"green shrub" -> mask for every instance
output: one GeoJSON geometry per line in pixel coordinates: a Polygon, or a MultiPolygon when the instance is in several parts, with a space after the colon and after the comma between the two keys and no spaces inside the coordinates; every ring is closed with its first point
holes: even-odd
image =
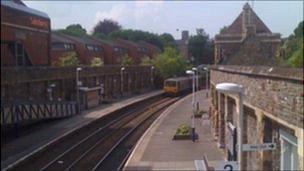
{"type": "Polygon", "coordinates": [[[80,63],[79,62],[78,58],[75,52],[71,52],[67,53],[63,58],[62,56],[59,60],[59,66],[63,67],[70,66],[76,66],[80,63]]]}
{"type": "Polygon", "coordinates": [[[103,66],[104,64],[104,62],[100,59],[102,58],[94,57],[91,62],[91,66],[94,67],[103,66]]]}
{"type": "Polygon", "coordinates": [[[190,129],[191,129],[189,125],[185,124],[180,125],[177,129],[176,134],[177,135],[189,135],[190,133],[190,129]]]}
{"type": "Polygon", "coordinates": [[[144,56],[141,61],[140,65],[145,66],[149,66],[153,65],[153,60],[148,57],[149,56],[144,56]]]}
{"type": "Polygon", "coordinates": [[[135,64],[134,63],[133,59],[126,54],[126,56],[125,54],[122,58],[122,60],[121,64],[124,66],[127,66],[135,64]]]}

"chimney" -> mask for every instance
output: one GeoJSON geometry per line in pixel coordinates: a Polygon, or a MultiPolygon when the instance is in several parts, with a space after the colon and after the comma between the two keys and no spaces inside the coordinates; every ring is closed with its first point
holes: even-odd
{"type": "Polygon", "coordinates": [[[185,30],[183,30],[182,33],[182,40],[185,41],[189,39],[189,31],[185,30]]]}

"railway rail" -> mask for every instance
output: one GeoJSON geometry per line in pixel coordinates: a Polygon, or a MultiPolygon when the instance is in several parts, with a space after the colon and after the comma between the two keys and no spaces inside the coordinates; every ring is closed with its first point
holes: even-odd
{"type": "Polygon", "coordinates": [[[128,152],[136,142],[136,139],[138,139],[147,127],[152,123],[154,119],[158,117],[163,110],[180,98],[163,97],[160,97],[149,100],[141,104],[117,113],[107,115],[101,119],[94,122],[72,133],[52,144],[46,148],[35,154],[11,168],[8,170],[104,170],[101,168],[105,168],[113,167],[117,169],[121,168],[123,162],[128,154],[128,152]],[[121,159],[114,162],[110,160],[113,156],[121,159]]]}

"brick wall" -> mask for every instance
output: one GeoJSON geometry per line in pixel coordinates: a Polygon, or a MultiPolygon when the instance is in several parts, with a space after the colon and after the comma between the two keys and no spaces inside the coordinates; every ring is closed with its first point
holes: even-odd
{"type": "MultiPolygon", "coordinates": [[[[53,98],[55,99],[59,98],[67,100],[74,100],[76,92],[75,86],[76,84],[76,67],[67,67],[63,68],[57,67],[36,67],[34,68],[1,68],[1,100],[44,100],[48,98],[47,89],[50,84],[54,84],[56,85],[53,91],[53,98]]],[[[121,75],[120,66],[106,66],[102,67],[82,67],[83,69],[80,73],[80,80],[83,84],[83,86],[90,87],[99,86],[101,82],[104,84],[105,94],[105,98],[113,98],[116,96],[120,95],[121,75]]],[[[123,80],[124,93],[138,92],[139,91],[150,88],[150,77],[151,72],[150,67],[140,66],[130,66],[125,68],[123,80]]]]}

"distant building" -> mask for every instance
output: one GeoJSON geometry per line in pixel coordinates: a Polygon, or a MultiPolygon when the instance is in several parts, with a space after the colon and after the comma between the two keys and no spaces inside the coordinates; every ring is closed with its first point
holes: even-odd
{"type": "Polygon", "coordinates": [[[243,10],[239,16],[235,20],[223,33],[215,36],[214,45],[215,43],[215,54],[214,56],[215,64],[240,65],[275,65],[275,55],[280,45],[281,41],[280,34],[273,34],[270,30],[256,14],[249,5],[250,4],[246,3],[243,8],[243,10]]]}
{"type": "Polygon", "coordinates": [[[20,66],[24,67],[27,66],[45,66],[50,65],[50,19],[48,15],[42,12],[28,7],[23,3],[19,0],[6,0],[1,2],[1,66],[16,67],[20,66]]]}
{"type": "Polygon", "coordinates": [[[188,61],[192,60],[189,55],[188,49],[189,37],[189,31],[184,30],[183,32],[182,30],[182,38],[179,40],[175,40],[175,41],[177,45],[177,47],[183,57],[185,57],[188,61]]]}
{"type": "Polygon", "coordinates": [[[58,62],[61,57],[64,57],[69,54],[67,53],[74,52],[75,52],[77,55],[75,42],[65,37],[58,33],[52,32],[51,37],[51,63],[54,64],[58,63],[58,62]]]}
{"type": "Polygon", "coordinates": [[[105,60],[104,63],[106,65],[121,65],[122,58],[126,55],[128,54],[128,50],[126,46],[113,42],[99,39],[92,37],[94,39],[99,42],[104,50],[105,55],[104,60],[105,60]]]}
{"type": "Polygon", "coordinates": [[[96,58],[100,58],[103,62],[104,60],[104,55],[105,57],[104,51],[102,47],[100,42],[91,38],[88,36],[78,37],[65,34],[60,33],[62,34],[59,35],[69,40],[74,42],[75,46],[75,51],[76,51],[79,58],[80,63],[84,65],[90,65],[93,59],[96,58]]]}
{"type": "Polygon", "coordinates": [[[145,46],[147,48],[148,52],[148,54],[147,52],[149,58],[152,59],[156,57],[160,52],[161,54],[161,49],[154,45],[150,43],[144,41],[140,41],[137,43],[141,43],[140,44],[145,46]]]}
{"type": "Polygon", "coordinates": [[[140,64],[143,57],[148,56],[148,48],[143,45],[139,43],[136,43],[131,41],[120,39],[118,39],[114,42],[127,47],[128,51],[128,55],[133,59],[135,65],[136,64],[140,64]]]}

